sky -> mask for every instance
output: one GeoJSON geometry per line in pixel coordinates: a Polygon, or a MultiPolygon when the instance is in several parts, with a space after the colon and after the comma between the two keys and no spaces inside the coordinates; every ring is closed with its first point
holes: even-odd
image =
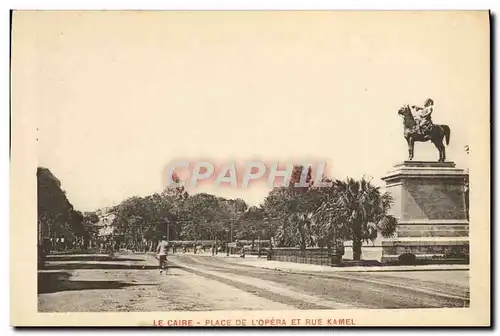
{"type": "MultiPolygon", "coordinates": [[[[472,135],[468,127],[474,120],[474,110],[486,107],[484,89],[489,76],[489,30],[482,13],[352,12],[30,12],[14,16],[14,42],[21,43],[28,52],[24,57],[32,66],[32,84],[36,89],[31,97],[37,116],[38,164],[48,168],[60,179],[70,201],[77,210],[88,211],[117,204],[130,196],[145,196],[164,189],[164,168],[171,161],[180,159],[195,160],[204,159],[226,162],[232,160],[292,161],[309,159],[326,161],[330,175],[337,178],[370,176],[375,184],[384,186],[380,178],[396,164],[407,159],[407,148],[397,111],[404,104],[422,105],[429,96],[435,103],[433,123],[450,125],[451,141],[446,155],[461,168],[467,168],[467,156],[464,150],[472,135]]],[[[199,190],[226,197],[239,197],[251,204],[259,203],[267,194],[269,187],[257,184],[250,188],[216,188],[208,184],[199,190]]],[[[414,160],[437,160],[437,149],[430,143],[416,143],[414,160]]]]}

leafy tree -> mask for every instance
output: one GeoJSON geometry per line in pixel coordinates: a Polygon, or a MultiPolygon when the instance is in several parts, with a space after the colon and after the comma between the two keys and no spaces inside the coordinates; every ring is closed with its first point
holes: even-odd
{"type": "Polygon", "coordinates": [[[85,243],[85,247],[87,247],[90,241],[96,239],[98,235],[99,230],[96,224],[99,222],[99,218],[95,212],[85,212],[83,215],[83,219],[82,223],[84,228],[85,236],[84,234],[85,243]]]}
{"type": "Polygon", "coordinates": [[[279,246],[299,246],[304,252],[306,247],[314,245],[313,224],[312,218],[315,208],[315,201],[310,192],[311,189],[311,167],[308,167],[305,182],[310,185],[305,187],[295,185],[300,182],[304,166],[294,166],[288,187],[275,187],[266,198],[263,206],[267,214],[271,217],[278,218],[281,223],[276,232],[276,239],[279,246]]]}
{"type": "MultiPolygon", "coordinates": [[[[161,199],[157,199],[160,206],[160,211],[162,220],[168,231],[169,231],[167,235],[172,239],[178,239],[182,237],[182,231],[183,217],[185,217],[185,210],[186,202],[189,198],[189,195],[183,186],[178,187],[167,187],[161,195],[161,199]],[[168,225],[165,224],[168,220],[168,225]]],[[[179,183],[179,178],[174,175],[172,180],[179,183]]]]}
{"type": "Polygon", "coordinates": [[[225,235],[225,220],[227,219],[227,215],[225,215],[223,205],[216,196],[205,193],[201,193],[192,196],[187,199],[185,203],[185,211],[183,212],[185,220],[182,229],[182,236],[190,240],[213,239],[224,239],[225,235]]]}
{"type": "Polygon", "coordinates": [[[244,229],[245,224],[240,221],[242,217],[248,209],[246,202],[241,199],[227,199],[219,196],[219,201],[222,213],[223,220],[225,229],[228,233],[225,239],[230,240],[234,237],[234,232],[239,232],[244,229]]]}
{"type": "Polygon", "coordinates": [[[251,206],[242,215],[239,220],[238,231],[236,237],[240,240],[252,240],[252,249],[255,245],[255,241],[258,237],[263,238],[268,235],[267,224],[266,218],[264,210],[260,207],[255,206],[251,206]]]}
{"type": "MultiPolygon", "coordinates": [[[[84,241],[87,236],[87,233],[83,224],[83,220],[84,218],[83,214],[79,211],[78,211],[71,209],[68,214],[68,221],[71,228],[72,233],[73,232],[76,243],[80,248],[85,247],[85,245],[84,241]]],[[[76,247],[78,246],[73,246],[76,247]]]]}
{"type": "Polygon", "coordinates": [[[245,210],[247,206],[242,199],[230,200],[204,193],[190,196],[182,187],[169,187],[160,194],[154,194],[143,198],[137,197],[131,197],[112,209],[113,213],[117,215],[113,223],[119,233],[125,237],[125,241],[131,245],[137,245],[142,239],[146,239],[150,247],[156,244],[160,237],[166,234],[168,229],[168,235],[171,240],[207,240],[211,239],[218,240],[225,240],[231,223],[237,220],[245,210]]]}
{"type": "Polygon", "coordinates": [[[75,237],[84,235],[84,228],[82,224],[83,217],[81,213],[74,210],[72,205],[68,200],[65,193],[61,188],[61,181],[55,177],[49,169],[42,167],[38,167],[37,172],[37,189],[38,209],[39,236],[61,237],[69,242],[75,240],[75,237]]]}
{"type": "Polygon", "coordinates": [[[330,252],[333,245],[336,241],[350,240],[349,229],[346,225],[347,221],[344,215],[345,213],[339,206],[340,190],[338,186],[339,181],[335,181],[327,178],[323,178],[322,182],[331,184],[330,188],[323,186],[319,188],[315,188],[310,192],[314,194],[316,210],[313,215],[313,219],[315,223],[315,232],[318,238],[318,246],[322,247],[326,246],[330,252]]]}

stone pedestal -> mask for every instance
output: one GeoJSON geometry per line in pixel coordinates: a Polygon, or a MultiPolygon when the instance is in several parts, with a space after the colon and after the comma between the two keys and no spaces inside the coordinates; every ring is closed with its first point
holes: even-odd
{"type": "Polygon", "coordinates": [[[469,245],[469,226],[465,196],[465,183],[467,176],[464,170],[456,168],[454,162],[438,162],[407,161],[393,167],[395,168],[382,179],[386,182],[387,190],[394,198],[392,213],[398,220],[399,224],[396,238],[382,240],[382,262],[395,261],[402,253],[414,253],[418,259],[428,259],[436,261],[462,262],[467,260],[469,245]]]}

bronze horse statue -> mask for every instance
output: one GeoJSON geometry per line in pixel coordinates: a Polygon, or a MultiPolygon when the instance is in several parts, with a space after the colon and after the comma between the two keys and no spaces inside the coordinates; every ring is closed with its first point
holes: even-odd
{"type": "Polygon", "coordinates": [[[409,160],[412,160],[414,156],[414,142],[423,142],[432,141],[438,150],[439,152],[439,162],[444,162],[446,159],[445,147],[443,142],[444,137],[446,140],[446,145],[449,145],[450,137],[450,129],[448,125],[431,125],[430,131],[425,135],[417,131],[417,124],[411,111],[410,107],[406,105],[399,109],[398,114],[403,117],[404,132],[404,136],[408,144],[409,160]]]}

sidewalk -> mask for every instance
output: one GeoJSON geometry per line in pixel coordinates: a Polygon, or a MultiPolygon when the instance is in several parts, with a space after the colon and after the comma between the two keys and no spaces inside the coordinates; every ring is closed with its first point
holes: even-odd
{"type": "Polygon", "coordinates": [[[228,256],[224,253],[219,253],[212,256],[211,253],[199,254],[195,254],[191,252],[186,253],[179,253],[173,254],[195,256],[209,258],[220,258],[229,263],[260,268],[277,270],[287,272],[303,273],[316,272],[332,273],[333,272],[397,272],[420,271],[469,271],[469,265],[426,265],[404,266],[361,266],[339,267],[334,267],[323,265],[306,264],[280,261],[268,261],[265,254],[260,257],[253,255],[247,255],[243,259],[237,254],[233,254],[228,256]]]}
{"type": "Polygon", "coordinates": [[[251,258],[227,258],[227,262],[235,263],[236,264],[261,268],[277,270],[287,272],[301,272],[305,273],[312,272],[323,272],[327,273],[338,272],[397,272],[420,271],[446,271],[469,270],[469,265],[427,265],[405,266],[372,266],[334,267],[321,265],[305,264],[289,262],[273,261],[269,261],[264,258],[259,258],[255,257],[251,258]]]}
{"type": "MultiPolygon", "coordinates": [[[[207,251],[208,252],[195,254],[192,252],[178,252],[174,254],[170,253],[168,254],[173,256],[178,255],[185,255],[194,256],[209,257],[226,258],[239,259],[237,260],[244,259],[259,259],[257,255],[246,255],[245,258],[241,258],[239,254],[230,254],[229,256],[224,252],[220,252],[216,254],[212,255],[212,253],[207,251]]],[[[262,253],[260,257],[261,260],[262,259],[266,259],[267,257],[266,253],[262,253]]]]}

